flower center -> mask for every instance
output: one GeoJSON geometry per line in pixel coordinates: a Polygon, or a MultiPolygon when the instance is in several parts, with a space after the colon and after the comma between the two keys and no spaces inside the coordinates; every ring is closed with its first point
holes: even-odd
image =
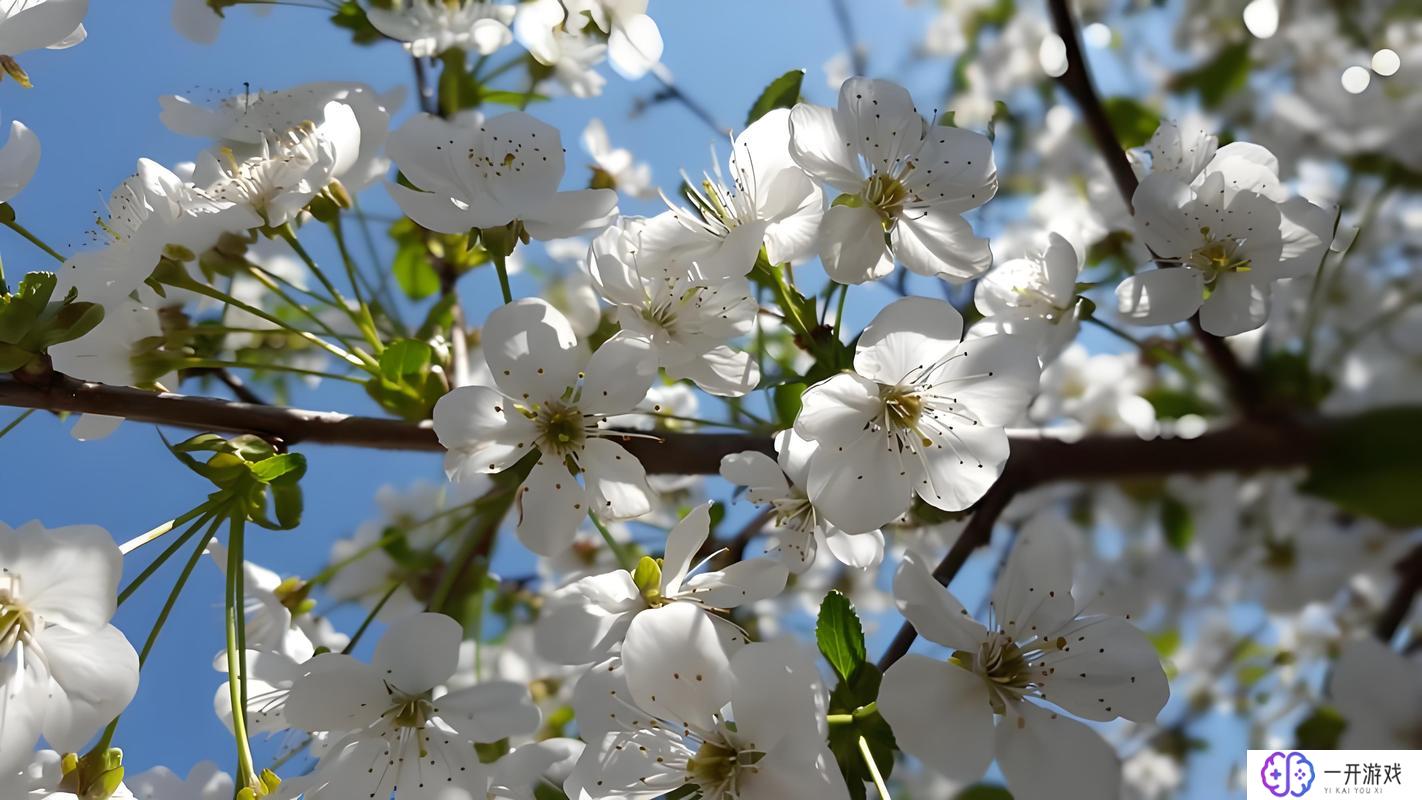
{"type": "Polygon", "coordinates": [[[903,211],[905,202],[908,197],[908,191],[902,181],[892,176],[882,173],[875,173],[866,183],[863,192],[864,201],[880,215],[885,232],[890,230],[903,211]]]}
{"type": "Polygon", "coordinates": [[[885,419],[892,430],[911,430],[915,429],[923,409],[923,400],[913,388],[895,385],[896,386],[881,386],[880,393],[885,419]]]}
{"type": "Polygon", "coordinates": [[[1206,241],[1204,245],[1191,252],[1184,260],[1185,264],[1205,271],[1207,284],[1213,284],[1220,275],[1229,272],[1248,272],[1251,268],[1251,261],[1239,253],[1243,243],[1231,237],[1220,239],[1214,238],[1209,227],[1204,225],[1200,230],[1206,241]]]}
{"type": "Polygon", "coordinates": [[[688,781],[701,789],[701,797],[707,800],[718,798],[730,800],[739,796],[739,782],[743,770],[758,772],[757,763],[764,757],[764,753],[751,749],[740,749],[725,740],[707,740],[702,743],[694,757],[687,762],[688,781]]]}
{"type": "Polygon", "coordinates": [[[41,624],[37,615],[25,605],[20,597],[18,576],[5,574],[0,576],[0,660],[9,655],[18,643],[29,641],[41,624]]]}
{"type": "Polygon", "coordinates": [[[425,727],[433,712],[433,706],[431,702],[423,697],[408,697],[402,703],[393,707],[391,721],[396,727],[421,729],[425,727]]]}
{"type": "Polygon", "coordinates": [[[541,452],[548,453],[561,457],[580,452],[586,440],[586,429],[584,425],[584,416],[577,407],[554,401],[542,405],[535,415],[534,422],[538,434],[537,443],[541,452]]]}
{"type": "Polygon", "coordinates": [[[814,507],[807,497],[797,488],[790,497],[775,499],[772,504],[778,526],[807,533],[816,528],[817,516],[814,507]]]}
{"type": "Polygon", "coordinates": [[[982,677],[989,688],[989,701],[995,712],[1000,715],[1006,713],[1006,706],[1009,701],[1016,702],[1036,686],[1032,679],[1032,664],[1020,646],[1003,632],[988,637],[980,646],[976,654],[959,651],[954,654],[953,660],[982,677]]]}

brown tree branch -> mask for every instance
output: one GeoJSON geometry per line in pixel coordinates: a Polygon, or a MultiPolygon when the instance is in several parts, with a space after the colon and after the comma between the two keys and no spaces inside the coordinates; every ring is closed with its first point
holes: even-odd
{"type": "MultiPolygon", "coordinates": [[[[1057,80],[1076,103],[1096,145],[1128,210],[1133,211],[1133,198],[1139,181],[1113,128],[1098,94],[1082,50],[1078,28],[1066,0],[1049,0],[1048,5],[1055,29],[1065,45],[1067,69],[1057,80]]],[[[1247,416],[1262,417],[1268,413],[1262,408],[1264,398],[1255,376],[1242,365],[1234,353],[1221,338],[1202,329],[1197,315],[1190,320],[1191,328],[1205,355],[1221,378],[1225,381],[1236,404],[1247,416]]]]}
{"type": "Polygon", "coordinates": [[[1399,561],[1395,568],[1398,575],[1398,582],[1386,606],[1376,622],[1374,630],[1376,637],[1385,643],[1389,644],[1410,611],[1416,595],[1422,591],[1422,545],[1418,545],[1399,561]]]}
{"type": "MultiPolygon", "coordinates": [[[[239,402],[86,383],[55,373],[32,382],[0,376],[0,405],[63,412],[104,414],[133,420],[200,431],[259,434],[291,445],[300,443],[340,445],[374,449],[440,452],[441,448],[430,424],[239,402]]],[[[1102,434],[1069,441],[1022,435],[1012,436],[1012,459],[1007,474],[1021,489],[1060,480],[1089,481],[1156,477],[1182,473],[1247,472],[1309,464],[1319,439],[1338,419],[1300,420],[1288,427],[1244,420],[1193,439],[1141,439],[1131,434],[1102,434]]],[[[724,455],[752,449],[774,456],[770,438],[740,433],[662,433],[654,440],[634,437],[619,441],[654,474],[715,474],[724,455]]]]}

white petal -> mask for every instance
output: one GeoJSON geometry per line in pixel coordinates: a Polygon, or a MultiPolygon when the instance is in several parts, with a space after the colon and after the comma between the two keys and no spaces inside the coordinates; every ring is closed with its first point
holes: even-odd
{"type": "Polygon", "coordinates": [[[684,363],[666,365],[668,374],[675,378],[692,380],[698,387],[711,394],[724,397],[741,397],[754,390],[760,382],[761,374],[755,359],[747,352],[735,350],[725,345],[719,345],[684,363]]]}
{"type": "Polygon", "coordinates": [[[775,460],[760,451],[746,451],[724,456],[719,469],[720,476],[735,485],[748,487],[747,497],[754,503],[762,503],[788,496],[790,487],[785,475],[775,460]]]}
{"type": "Polygon", "coordinates": [[[471,687],[448,693],[434,700],[434,714],[464,737],[475,742],[494,742],[507,737],[531,735],[537,730],[541,721],[541,712],[533,703],[526,685],[509,681],[485,681],[471,687]]]}
{"type": "Polygon", "coordinates": [[[23,580],[22,590],[27,604],[48,622],[83,633],[104,628],[115,611],[115,596],[122,568],[122,557],[116,544],[107,532],[98,526],[82,525],[45,530],[35,522],[13,530],[0,524],[0,562],[23,580]]]}
{"type": "Polygon", "coordinates": [[[827,448],[834,449],[858,440],[869,422],[877,417],[881,410],[878,384],[853,373],[840,373],[812,386],[802,394],[802,408],[795,422],[795,430],[803,438],[817,442],[820,448],[811,460],[812,464],[818,459],[819,453],[827,448]]]}
{"type": "Polygon", "coordinates": [[[583,232],[595,230],[609,223],[616,214],[617,206],[617,193],[607,189],[586,189],[555,193],[550,197],[533,216],[524,216],[525,227],[532,238],[540,240],[549,240],[569,237],[583,232]]]}
{"type": "Polygon", "coordinates": [[[1199,310],[1201,327],[1206,331],[1217,336],[1232,336],[1260,327],[1268,317],[1270,304],[1270,287],[1268,283],[1254,278],[1247,273],[1226,273],[1219,277],[1209,298],[1205,299],[1199,310]]]}
{"type": "Polygon", "coordinates": [[[1203,301],[1204,277],[1200,271],[1189,267],[1148,270],[1126,278],[1116,289],[1118,312],[1131,323],[1146,325],[1170,324],[1186,320],[1199,310],[1203,301]]]}
{"type": "Polygon", "coordinates": [[[660,61],[663,49],[663,41],[656,23],[645,13],[619,19],[608,37],[608,59],[615,72],[630,81],[641,77],[660,61]]]}
{"type": "Polygon", "coordinates": [[[376,720],[387,710],[389,694],[378,670],[347,656],[332,653],[319,655],[306,665],[311,673],[293,682],[285,707],[286,718],[292,727],[313,732],[329,731],[338,732],[360,730],[376,720]]]}
{"type": "Polygon", "coordinates": [[[1007,425],[1016,422],[1037,390],[1040,376],[1040,368],[1032,341],[1026,338],[1008,335],[991,335],[977,338],[961,345],[953,356],[943,359],[943,364],[930,375],[934,388],[934,406],[946,401],[963,406],[983,425],[1007,425]]]}
{"type": "Polygon", "coordinates": [[[985,629],[970,617],[965,609],[949,591],[933,578],[931,570],[918,552],[910,550],[906,552],[894,576],[893,593],[900,612],[925,638],[956,650],[976,651],[986,637],[985,629]]]}
{"type": "Polygon", "coordinates": [[[7,7],[3,26],[0,26],[0,53],[12,56],[18,56],[30,50],[49,47],[60,44],[82,27],[82,22],[87,12],[89,0],[48,0],[44,2],[7,7]]]}
{"type": "Polygon", "coordinates": [[[0,152],[0,202],[7,202],[12,199],[24,188],[34,175],[39,162],[41,149],[39,139],[23,124],[17,120],[12,121],[9,138],[0,152]]]}
{"type": "Polygon", "coordinates": [[[503,23],[493,18],[484,18],[476,21],[470,31],[470,35],[475,44],[475,51],[483,55],[489,55],[512,42],[512,31],[503,23]]]}
{"type": "Polygon", "coordinates": [[[1332,237],[1331,229],[1336,215],[1301,198],[1292,198],[1278,206],[1281,215],[1280,228],[1281,245],[1278,266],[1265,272],[1271,280],[1289,277],[1300,277],[1314,274],[1326,252],[1332,237]]]}
{"type": "Polygon", "coordinates": [[[568,797],[582,800],[606,798],[610,800],[653,800],[681,787],[685,781],[685,764],[695,754],[678,737],[669,736],[664,730],[639,730],[611,732],[589,743],[563,786],[568,797]]]}
{"type": "Polygon", "coordinates": [[[735,563],[722,570],[698,574],[684,582],[680,595],[693,598],[710,608],[731,608],[772,598],[779,594],[784,588],[788,575],[786,567],[778,561],[770,558],[757,558],[735,563]]]}
{"type": "Polygon", "coordinates": [[[1052,672],[1043,682],[1043,695],[1046,700],[1078,716],[1092,720],[1107,721],[1119,716],[1144,724],[1152,723],[1169,698],[1169,687],[1156,650],[1146,635],[1126,620],[1118,617],[1097,617],[1078,620],[1056,631],[1055,635],[1066,642],[1066,649],[1050,651],[1036,668],[1052,672]]]}
{"type": "Polygon", "coordinates": [[[509,408],[510,401],[498,392],[488,387],[471,385],[457,388],[440,398],[433,410],[434,430],[442,445],[446,448],[445,469],[450,480],[458,482],[476,480],[475,476],[502,471],[512,466],[524,456],[533,445],[536,432],[529,420],[516,410],[509,408]]]}
{"type": "Polygon", "coordinates": [[[911,500],[911,466],[882,433],[864,431],[859,440],[835,447],[822,446],[812,461],[806,491],[813,504],[831,523],[848,532],[862,532],[880,528],[908,510],[911,500]]]}
{"type": "Polygon", "coordinates": [[[864,331],[857,344],[854,365],[856,372],[880,383],[895,385],[923,375],[925,366],[937,361],[957,346],[962,337],[963,325],[961,314],[949,303],[925,297],[909,296],[897,300],[882,308],[864,331]]]}
{"type": "Polygon", "coordinates": [[[652,492],[646,481],[646,473],[641,463],[620,445],[604,438],[591,438],[585,443],[580,461],[583,467],[587,501],[594,512],[601,518],[607,520],[620,520],[637,518],[650,512],[652,507],[652,492]]]}
{"type": "Polygon", "coordinates": [[[933,126],[927,132],[924,145],[915,158],[914,169],[905,179],[905,187],[910,193],[914,208],[905,215],[911,220],[925,205],[947,215],[955,215],[982,205],[996,195],[998,181],[992,142],[983,134],[963,128],[933,126]]]}
{"type": "Polygon", "coordinates": [[[844,284],[860,284],[887,276],[893,269],[893,262],[886,244],[881,219],[874,210],[866,206],[837,205],[832,207],[825,213],[821,226],[820,256],[826,271],[832,280],[844,284]]]}
{"type": "Polygon", "coordinates": [[[543,299],[523,298],[495,309],[488,316],[482,332],[482,348],[496,384],[510,397],[540,403],[560,398],[566,389],[574,385],[585,358],[578,346],[577,338],[565,316],[543,299]]]}
{"type": "Polygon", "coordinates": [[[447,680],[457,669],[462,628],[452,617],[436,613],[422,613],[393,624],[380,639],[371,662],[385,680],[407,694],[419,694],[447,680]]]}
{"type": "Polygon", "coordinates": [[[662,566],[662,592],[667,595],[673,595],[678,593],[695,556],[709,536],[709,511],[712,503],[708,502],[692,508],[669,532],[662,566]]]}
{"type": "Polygon", "coordinates": [[[121,632],[109,624],[95,631],[81,633],[58,627],[51,627],[42,632],[42,644],[52,681],[49,700],[45,706],[44,735],[50,745],[64,752],[78,751],[95,734],[123,710],[135,695],[140,680],[137,654],[121,632]]]}
{"type": "Polygon", "coordinates": [[[834,110],[820,105],[800,103],[791,110],[789,121],[791,132],[790,152],[794,161],[811,176],[832,186],[842,192],[856,192],[864,182],[856,150],[837,127],[834,110]]]}
{"type": "Polygon", "coordinates": [[[702,727],[710,725],[712,715],[729,701],[731,692],[730,657],[710,615],[691,602],[675,602],[636,615],[623,644],[622,657],[632,695],[637,705],[662,718],[682,721],[702,727]]]}
{"type": "Polygon", "coordinates": [[[1056,636],[1055,631],[1073,618],[1076,608],[1071,592],[1073,580],[1073,559],[1066,528],[1054,526],[1051,515],[1040,515],[1026,525],[1021,531],[993,590],[991,603],[997,624],[1019,641],[1038,635],[1043,637],[1056,636]]]}
{"type": "Polygon", "coordinates": [[[559,590],[545,602],[535,627],[535,641],[538,655],[559,664],[583,664],[602,659],[619,646],[634,613],[646,607],[629,573],[623,569],[600,575],[587,577],[559,590]]]}
{"type": "Polygon", "coordinates": [[[387,189],[404,214],[421,226],[432,231],[449,234],[462,234],[477,226],[476,223],[490,221],[475,216],[470,209],[458,206],[447,196],[431,192],[417,191],[388,181],[387,189]]]}
{"type": "Polygon", "coordinates": [[[920,430],[931,444],[923,449],[918,462],[906,458],[914,490],[924,501],[937,508],[949,511],[962,511],[977,502],[1001,475],[1009,454],[1009,440],[1003,428],[981,425],[972,425],[963,420],[951,420],[938,426],[922,425],[920,430]]]}
{"type": "Polygon", "coordinates": [[[1050,797],[1065,800],[1094,800],[1119,797],[1121,771],[1119,759],[1113,749],[1094,730],[1079,722],[1023,701],[1013,707],[1020,716],[1007,715],[997,727],[995,736],[997,759],[1013,797],[1050,797]]]}
{"type": "Polygon", "coordinates": [[[884,538],[882,532],[878,530],[857,534],[850,534],[828,525],[829,529],[825,534],[826,544],[832,553],[841,563],[854,568],[871,570],[877,567],[882,560],[884,551],[884,538]]]}
{"type": "Polygon", "coordinates": [[[573,689],[571,703],[578,721],[580,737],[589,743],[596,743],[609,733],[647,729],[652,717],[635,705],[620,658],[613,657],[590,667],[582,673],[573,689]]]}
{"type": "Polygon", "coordinates": [[[1186,209],[1194,203],[1194,194],[1186,182],[1169,175],[1157,173],[1146,176],[1140,183],[1132,199],[1137,229],[1145,243],[1155,255],[1167,258],[1179,258],[1188,255],[1200,242],[1200,237],[1186,209]]]}
{"type": "Polygon", "coordinates": [[[606,414],[624,413],[642,401],[656,376],[656,368],[650,340],[624,331],[614,335],[593,353],[585,368],[585,374],[578,406],[582,411],[606,414]]]}
{"type": "Polygon", "coordinates": [[[920,148],[927,125],[917,112],[909,94],[900,84],[854,76],[841,85],[834,117],[837,129],[859,152],[865,160],[886,172],[898,163],[901,156],[916,153],[920,148]]]}
{"type": "Polygon", "coordinates": [[[827,691],[814,659],[797,639],[781,639],[776,641],[753,643],[741,648],[731,659],[732,684],[731,705],[738,734],[743,735],[761,752],[768,752],[779,745],[782,739],[792,737],[802,740],[816,751],[825,737],[824,715],[827,702],[827,691]]]}
{"type": "Polygon", "coordinates": [[[519,513],[516,531],[519,540],[534,553],[550,557],[560,555],[572,545],[579,526],[588,513],[587,493],[559,459],[544,455],[536,464],[520,488],[516,503],[519,513]]]}
{"type": "Polygon", "coordinates": [[[46,706],[48,702],[47,690],[48,678],[36,669],[30,667],[23,676],[12,675],[0,685],[0,774],[11,776],[23,769],[29,762],[43,726],[46,706]]]}
{"type": "Polygon", "coordinates": [[[923,761],[925,765],[957,782],[970,783],[982,777],[993,758],[993,741],[989,735],[993,720],[987,687],[981,678],[955,665],[916,654],[908,654],[885,671],[877,708],[895,731],[895,740],[904,751],[923,761]]]}
{"type": "Polygon", "coordinates": [[[960,283],[979,276],[992,266],[992,253],[987,239],[976,235],[969,224],[954,212],[940,207],[908,210],[894,228],[892,237],[894,253],[907,268],[921,275],[941,278],[952,283],[960,283]]]}

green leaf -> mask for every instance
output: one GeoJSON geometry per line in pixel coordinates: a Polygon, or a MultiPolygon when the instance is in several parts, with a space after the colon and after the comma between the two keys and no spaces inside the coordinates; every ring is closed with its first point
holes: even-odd
{"type": "Polygon", "coordinates": [[[1013,800],[1013,796],[1005,787],[997,785],[980,783],[967,787],[954,796],[952,800],[1013,800]]]}
{"type": "Polygon", "coordinates": [[[252,465],[251,470],[254,477],[265,483],[271,483],[280,478],[294,474],[294,479],[299,479],[306,471],[306,461],[304,456],[298,453],[283,453],[263,460],[252,465]]]}
{"type": "Polygon", "coordinates": [[[1295,744],[1299,749],[1336,750],[1341,736],[1347,725],[1346,720],[1333,708],[1326,706],[1320,706],[1308,717],[1299,723],[1295,730],[1295,744]]]}
{"type": "Polygon", "coordinates": [[[777,421],[783,428],[792,426],[801,408],[801,397],[808,386],[803,382],[792,382],[775,387],[772,392],[777,421]]]}
{"type": "Polygon", "coordinates": [[[1267,394],[1282,404],[1315,410],[1333,388],[1333,382],[1328,376],[1312,371],[1306,357],[1301,353],[1274,349],[1265,355],[1258,367],[1259,380],[1267,394]]]}
{"type": "Polygon", "coordinates": [[[545,102],[549,100],[548,96],[541,94],[529,92],[521,92],[502,90],[486,90],[479,92],[479,98],[482,103],[505,105],[519,108],[535,102],[545,102]]]}
{"type": "Polygon", "coordinates": [[[1215,416],[1219,410],[1213,405],[1192,392],[1164,387],[1155,387],[1142,393],[1142,397],[1151,403],[1159,419],[1178,419],[1186,415],[1215,416]]]}
{"type": "Polygon", "coordinates": [[[379,366],[382,377],[394,384],[401,383],[405,376],[419,375],[428,370],[433,356],[433,349],[427,342],[410,339],[401,339],[392,343],[381,352],[379,359],[379,366]]]}
{"type": "Polygon", "coordinates": [[[1195,533],[1193,517],[1188,507],[1173,497],[1167,496],[1162,499],[1160,513],[1161,524],[1168,544],[1178,552],[1184,552],[1192,541],[1195,533]]]}
{"type": "Polygon", "coordinates": [[[1217,108],[1226,97],[1245,85],[1251,67],[1249,36],[1239,42],[1222,48],[1212,59],[1193,69],[1176,75],[1169,87],[1176,91],[1197,91],[1204,106],[1209,109],[1217,108]]]}
{"type": "Polygon", "coordinates": [[[798,102],[805,69],[793,69],[774,79],[762,92],[750,108],[746,123],[747,127],[770,111],[779,108],[791,108],[798,102]]]}
{"type": "Polygon", "coordinates": [[[816,627],[816,637],[819,648],[839,676],[842,681],[847,681],[866,660],[867,656],[861,624],[848,598],[838,591],[831,591],[825,597],[820,607],[816,627]]]}
{"type": "Polygon", "coordinates": [[[1107,118],[1123,147],[1132,148],[1146,144],[1159,126],[1160,122],[1159,114],[1134,98],[1121,96],[1106,98],[1103,103],[1107,118]]]}
{"type": "Polygon", "coordinates": [[[373,43],[383,38],[383,34],[371,24],[365,11],[355,0],[344,0],[330,18],[333,24],[337,27],[351,31],[353,43],[360,45],[365,45],[373,43]]]}
{"type": "Polygon", "coordinates": [[[433,295],[440,290],[440,283],[438,274],[430,262],[425,245],[421,242],[411,240],[401,244],[393,259],[392,270],[395,280],[407,297],[417,301],[433,295]]]}
{"type": "Polygon", "coordinates": [[[1376,519],[1396,528],[1411,528],[1422,524],[1422,503],[1417,500],[1417,487],[1422,484],[1422,407],[1396,407],[1367,412],[1332,426],[1320,446],[1321,451],[1299,488],[1302,492],[1331,501],[1346,511],[1376,519]]]}

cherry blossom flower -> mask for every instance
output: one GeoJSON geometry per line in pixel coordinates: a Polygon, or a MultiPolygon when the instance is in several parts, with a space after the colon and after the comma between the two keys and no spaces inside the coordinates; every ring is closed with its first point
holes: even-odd
{"type": "Polygon", "coordinates": [[[160,766],[135,775],[127,780],[134,797],[138,800],[225,800],[233,794],[233,779],[210,761],[203,761],[193,766],[185,778],[181,778],[170,770],[160,766]]]}
{"type": "MultiPolygon", "coordinates": [[[[642,701],[650,709],[656,706],[655,694],[664,677],[660,670],[672,659],[681,658],[723,665],[746,640],[743,630],[711,610],[735,608],[772,597],[782,592],[788,573],[784,566],[769,558],[756,558],[732,564],[724,569],[693,574],[692,561],[710,534],[709,502],[693,508],[669,533],[662,563],[645,557],[634,573],[621,570],[585,577],[556,591],[548,600],[536,629],[536,644],[541,655],[558,663],[585,664],[620,650],[636,683],[652,687],[642,701]]],[[[687,670],[685,680],[707,670],[687,670]]]]}
{"type": "Polygon", "coordinates": [[[63,49],[79,44],[87,35],[82,23],[89,7],[89,0],[7,0],[0,4],[0,57],[12,58],[35,49],[63,49]]]}
{"type": "Polygon", "coordinates": [[[970,335],[977,336],[986,333],[1009,333],[1027,337],[1036,343],[1039,357],[1045,362],[1050,362],[1075,339],[1081,324],[1076,285],[1081,261],[1074,247],[1062,235],[1051,233],[1044,246],[1031,249],[1024,258],[1010,260],[993,268],[978,284],[974,294],[975,305],[984,318],[972,326],[970,335]]]}
{"type": "Polygon", "coordinates": [[[403,174],[417,189],[389,183],[390,193],[408,216],[423,227],[443,233],[462,234],[473,228],[497,228],[518,221],[526,238],[549,239],[562,238],[603,226],[615,212],[617,196],[612,190],[594,189],[559,192],[557,187],[564,174],[564,154],[558,130],[523,112],[511,112],[487,120],[447,121],[424,113],[413,118],[392,135],[387,150],[403,174]]]}
{"type": "MultiPolygon", "coordinates": [[[[1331,214],[1301,198],[1288,196],[1279,184],[1277,160],[1265,148],[1241,141],[1217,149],[1195,176],[1187,175],[1213,146],[1212,140],[1183,146],[1181,157],[1166,159],[1167,169],[1144,177],[1133,197],[1138,232],[1158,260],[1176,267],[1146,271],[1129,277],[1117,287],[1118,310],[1126,319],[1137,324],[1154,325],[1181,322],[1199,312],[1201,327],[1217,336],[1230,336],[1260,327],[1268,317],[1272,284],[1280,280],[1314,274],[1331,240],[1331,214]]],[[[1168,154],[1167,144],[1160,143],[1160,152],[1168,154]]]]}
{"type": "Polygon", "coordinates": [[[961,214],[990,200],[997,191],[997,174],[990,140],[976,132],[924,122],[904,88],[886,81],[852,78],[841,85],[837,109],[802,103],[790,111],[791,157],[811,176],[841,193],[825,214],[820,229],[820,258],[833,281],[855,284],[884,277],[892,271],[895,257],[914,272],[959,283],[984,273],[993,261],[987,240],[977,237],[961,214]]]}
{"type": "Polygon", "coordinates": [[[491,311],[483,331],[484,350],[496,387],[463,386],[440,398],[434,409],[434,429],[446,449],[445,468],[450,480],[461,481],[510,468],[532,449],[539,453],[539,460],[518,491],[518,539],[537,554],[554,556],[570,545],[582,518],[593,512],[606,520],[631,519],[651,511],[650,493],[642,464],[610,437],[617,435],[606,429],[606,417],[631,411],[647,392],[655,373],[647,340],[623,334],[612,337],[590,357],[585,356],[566,318],[543,299],[523,299],[491,311]]]}
{"type": "Polygon", "coordinates": [[[604,60],[607,50],[606,44],[576,30],[569,30],[566,21],[569,13],[560,0],[532,0],[519,3],[513,27],[515,37],[538,63],[552,69],[552,76],[572,96],[582,98],[599,96],[607,80],[595,70],[595,66],[604,60]]]}
{"type": "Polygon", "coordinates": [[[616,307],[617,319],[624,333],[646,339],[650,343],[655,361],[674,378],[688,378],[710,394],[741,397],[757,387],[761,376],[755,360],[746,352],[733,349],[727,342],[752,331],[758,309],[745,279],[697,280],[675,263],[662,262],[639,251],[647,225],[642,220],[625,219],[618,225],[607,228],[591,245],[587,265],[598,294],[616,307]],[[661,270],[651,265],[662,263],[661,270]]]}
{"type": "Polygon", "coordinates": [[[642,247],[651,261],[686,260],[695,265],[694,275],[706,279],[727,279],[745,276],[753,266],[763,245],[771,264],[802,261],[814,255],[824,210],[822,190],[791,160],[789,110],[774,109],[755,121],[733,140],[729,163],[730,185],[718,166],[696,186],[688,178],[684,185],[695,210],[688,211],[663,196],[672,210],[650,220],[644,233],[642,247]]]}
{"type": "Polygon", "coordinates": [[[929,566],[918,553],[908,552],[896,572],[893,592],[902,613],[928,639],[953,650],[950,660],[907,654],[886,671],[877,704],[903,750],[954,780],[972,781],[981,777],[995,756],[1014,797],[1112,798],[1119,794],[1120,768],[1116,752],[1089,727],[1037,702],[1043,700],[1075,716],[1100,722],[1122,717],[1138,722],[1152,722],[1169,697],[1169,687],[1150,639],[1124,619],[1084,613],[1072,598],[1072,560],[1065,535],[1038,529],[1021,532],[991,596],[989,625],[976,623],[958,601],[933,579],[929,566]]]}
{"type": "Polygon", "coordinates": [[[137,691],[139,670],[137,654],[122,633],[108,622],[115,610],[122,559],[118,548],[107,532],[96,526],[73,526],[48,530],[35,521],[14,529],[0,522],[0,774],[9,775],[24,766],[40,734],[53,746],[67,752],[79,751],[88,739],[126,707],[137,691]]]}
{"type": "Polygon", "coordinates": [[[853,372],[843,372],[806,389],[794,430],[818,446],[810,461],[805,490],[814,507],[841,530],[858,533],[878,528],[906,511],[914,493],[934,507],[952,511],[965,509],[985,493],[1001,473],[1008,455],[1008,441],[1003,426],[1018,419],[1036,389],[1040,370],[1030,342],[1008,334],[989,336],[962,342],[962,316],[948,303],[921,297],[905,297],[883,308],[858,340],[853,372]]]}
{"type": "MultiPolygon", "coordinates": [[[[564,787],[570,797],[649,799],[689,785],[704,800],[837,800],[850,796],[825,742],[826,692],[816,664],[791,641],[748,644],[733,657],[720,676],[710,672],[714,665],[695,666],[698,681],[682,681],[663,690],[677,693],[677,701],[665,694],[655,709],[643,706],[637,679],[624,671],[616,659],[592,667],[578,683],[573,702],[587,746],[564,787]],[[681,714],[667,714],[662,708],[682,708],[681,714]]],[[[680,661],[663,665],[663,670],[676,670],[680,661]]]]}
{"type": "Polygon", "coordinates": [[[634,156],[628,149],[612,147],[605,124],[600,119],[592,118],[584,129],[581,139],[583,148],[593,160],[594,183],[611,183],[606,188],[612,188],[621,193],[638,198],[647,198],[655,196],[655,190],[652,186],[651,169],[646,163],[636,161],[634,156]]]}
{"type": "Polygon", "coordinates": [[[365,10],[371,24],[386,36],[405,43],[405,48],[414,58],[437,57],[452,48],[488,55],[511,43],[513,37],[508,25],[514,20],[515,9],[513,5],[475,0],[396,0],[392,7],[373,6],[365,10]]]}
{"type": "Polygon", "coordinates": [[[480,763],[472,743],[497,741],[509,736],[532,734],[541,719],[524,686],[506,682],[487,682],[442,695],[435,688],[455,671],[462,632],[457,621],[439,614],[420,614],[392,625],[377,645],[370,665],[340,654],[324,654],[313,660],[310,674],[294,683],[284,711],[294,728],[331,734],[331,741],[309,781],[302,784],[307,800],[347,800],[354,797],[445,798],[453,796],[484,797],[490,776],[488,768],[480,763]]]}
{"type": "Polygon", "coordinates": [[[777,543],[768,552],[780,559],[792,573],[801,574],[813,564],[820,545],[826,545],[836,559],[847,566],[863,569],[874,569],[882,561],[884,550],[884,536],[878,529],[856,534],[847,533],[822,517],[806,493],[810,461],[817,446],[790,429],[777,434],[775,442],[778,458],[774,459],[758,451],[748,451],[723,457],[720,468],[721,476],[732,483],[747,488],[746,496],[752,503],[769,506],[774,515],[777,543]]]}
{"type": "Polygon", "coordinates": [[[597,29],[608,35],[607,51],[609,62],[617,73],[628,80],[639,79],[659,63],[663,49],[663,41],[658,27],[647,13],[648,0],[564,0],[569,19],[580,20],[585,15],[597,29]]]}
{"type": "Polygon", "coordinates": [[[316,122],[316,135],[326,136],[337,151],[331,177],[355,193],[388,173],[389,162],[382,152],[388,137],[390,116],[405,100],[403,87],[380,94],[363,83],[331,81],[304,84],[287,90],[246,92],[223,98],[212,105],[201,105],[180,94],[159,97],[162,123],[175,133],[212,139],[232,150],[238,159],[255,154],[272,133],[300,129],[306,121],[316,122]],[[330,127],[322,125],[328,112],[345,115],[330,105],[347,106],[359,132],[353,136],[344,122],[330,127]]]}

